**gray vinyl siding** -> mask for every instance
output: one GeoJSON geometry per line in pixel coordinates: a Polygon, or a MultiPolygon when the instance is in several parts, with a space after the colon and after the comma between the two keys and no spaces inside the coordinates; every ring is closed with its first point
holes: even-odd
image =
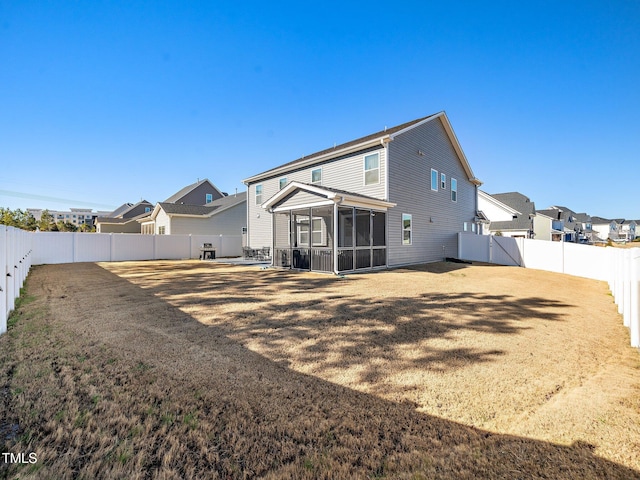
{"type": "Polygon", "coordinates": [[[312,203],[316,203],[327,200],[326,197],[309,192],[298,191],[288,196],[280,202],[279,202],[277,206],[293,207],[298,206],[304,205],[308,205],[312,203]]]}
{"type": "Polygon", "coordinates": [[[271,215],[255,203],[255,185],[263,185],[262,204],[268,200],[280,190],[279,182],[281,178],[286,177],[288,183],[294,181],[311,184],[311,172],[322,166],[322,182],[318,185],[347,191],[385,200],[386,184],[386,149],[379,147],[307,167],[303,169],[294,170],[248,185],[248,246],[272,246],[271,215]],[[375,152],[379,152],[379,183],[371,185],[364,185],[364,157],[375,152]]]}
{"type": "Polygon", "coordinates": [[[205,182],[200,185],[190,192],[182,197],[174,203],[181,203],[189,205],[206,205],[206,194],[212,194],[212,201],[218,199],[222,197],[218,191],[205,182]]]}
{"type": "Polygon", "coordinates": [[[123,216],[123,218],[132,218],[142,214],[145,213],[145,209],[148,208],[153,211],[153,205],[152,205],[148,203],[146,204],[140,204],[128,211],[123,216]]]}
{"type": "Polygon", "coordinates": [[[226,210],[220,213],[207,218],[181,217],[177,216],[171,217],[171,234],[217,235],[242,235],[242,229],[246,223],[246,205],[242,203],[226,210]]]}
{"type": "Polygon", "coordinates": [[[389,201],[398,204],[388,211],[388,266],[429,262],[441,260],[446,257],[457,257],[457,232],[462,231],[463,223],[473,221],[476,211],[476,186],[470,182],[439,118],[397,136],[389,145],[389,201]],[[402,213],[412,214],[412,245],[402,245],[402,213]],[[446,190],[431,191],[431,168],[438,170],[438,184],[441,172],[447,175],[446,190]],[[451,178],[457,179],[457,203],[451,200],[451,178]],[[420,156],[419,151],[425,154],[420,156]]]}
{"type": "Polygon", "coordinates": [[[125,224],[101,224],[99,233],[141,233],[141,225],[137,221],[133,221],[125,224]]]}

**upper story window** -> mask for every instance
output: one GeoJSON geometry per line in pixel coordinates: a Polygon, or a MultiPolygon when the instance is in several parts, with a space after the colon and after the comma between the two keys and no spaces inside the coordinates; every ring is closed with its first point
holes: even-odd
{"type": "Polygon", "coordinates": [[[315,184],[318,185],[322,183],[322,168],[320,168],[312,170],[311,175],[311,184],[315,184]]]}
{"type": "Polygon", "coordinates": [[[441,173],[440,176],[440,188],[444,190],[446,189],[446,175],[443,173],[441,173]]]}
{"type": "Polygon", "coordinates": [[[436,191],[438,191],[438,171],[434,169],[431,169],[431,190],[436,191]]]}
{"type": "Polygon", "coordinates": [[[151,210],[150,207],[145,207],[145,213],[151,212],[149,211],[151,210]]]}
{"type": "Polygon", "coordinates": [[[380,180],[379,157],[379,153],[375,153],[370,155],[365,156],[364,161],[364,184],[367,185],[378,184],[380,180]]]}
{"type": "Polygon", "coordinates": [[[412,214],[402,214],[402,227],[403,239],[402,241],[403,245],[412,245],[412,214]]]}
{"type": "Polygon", "coordinates": [[[285,177],[281,177],[279,181],[279,188],[280,190],[284,188],[287,184],[287,178],[285,177]]]}
{"type": "Polygon", "coordinates": [[[457,202],[457,180],[453,178],[451,180],[451,201],[453,202],[457,202]]]}
{"type": "Polygon", "coordinates": [[[213,201],[213,195],[208,193],[206,195],[206,199],[205,203],[209,203],[213,201]]]}
{"type": "Polygon", "coordinates": [[[255,190],[255,203],[258,205],[262,204],[262,185],[260,184],[261,185],[256,185],[255,190]]]}

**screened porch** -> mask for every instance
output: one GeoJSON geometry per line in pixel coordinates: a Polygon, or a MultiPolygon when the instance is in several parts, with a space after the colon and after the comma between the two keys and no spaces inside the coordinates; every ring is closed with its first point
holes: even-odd
{"type": "Polygon", "coordinates": [[[284,268],[333,273],[348,272],[383,267],[387,265],[386,211],[330,203],[326,205],[297,208],[273,212],[273,266],[284,268]]]}

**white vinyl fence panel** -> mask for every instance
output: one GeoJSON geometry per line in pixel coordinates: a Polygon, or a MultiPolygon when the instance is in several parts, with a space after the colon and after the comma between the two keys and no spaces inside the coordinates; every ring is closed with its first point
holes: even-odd
{"type": "Polygon", "coordinates": [[[234,257],[242,255],[242,235],[161,235],[77,233],[65,232],[24,232],[32,236],[34,256],[32,264],[48,264],[86,262],[176,259],[194,259],[199,258],[201,246],[205,243],[211,243],[216,250],[216,257],[234,257]]]}
{"type": "Polygon", "coordinates": [[[0,334],[5,333],[7,329],[7,320],[11,312],[15,307],[15,300],[20,296],[20,290],[23,285],[31,266],[32,255],[32,247],[31,238],[27,232],[11,227],[0,225],[0,334]]]}
{"type": "Polygon", "coordinates": [[[495,236],[489,236],[490,242],[490,247],[491,263],[495,263],[503,265],[518,266],[522,266],[522,258],[521,254],[522,248],[522,239],[518,238],[495,236]]]}
{"type": "Polygon", "coordinates": [[[458,240],[458,255],[460,259],[506,265],[516,265],[515,260],[517,256],[512,249],[519,249],[520,266],[583,277],[603,281],[607,281],[625,325],[630,329],[632,347],[640,347],[640,248],[624,249],[610,247],[606,248],[572,243],[475,235],[460,232],[458,240]]]}

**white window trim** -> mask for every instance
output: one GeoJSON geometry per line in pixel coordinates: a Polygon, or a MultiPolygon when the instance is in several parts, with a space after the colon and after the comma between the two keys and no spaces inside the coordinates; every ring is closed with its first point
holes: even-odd
{"type": "Polygon", "coordinates": [[[262,184],[259,184],[255,186],[255,203],[256,205],[260,205],[264,202],[262,202],[262,197],[263,193],[262,184]],[[258,189],[260,189],[260,193],[258,193],[258,189]]]}
{"type": "Polygon", "coordinates": [[[380,156],[379,152],[374,152],[376,153],[372,153],[364,155],[363,160],[363,185],[366,186],[375,185],[379,185],[380,183],[381,170],[380,165],[380,156]],[[371,169],[367,170],[366,167],[366,158],[375,155],[376,155],[378,159],[378,167],[375,169],[371,169]],[[378,172],[378,178],[377,182],[373,183],[366,183],[366,174],[368,171],[372,171],[373,170],[377,170],[378,172]]]}
{"type": "Polygon", "coordinates": [[[432,168],[431,171],[431,175],[430,179],[431,189],[433,191],[438,191],[439,182],[438,181],[438,172],[437,170],[432,168]],[[434,181],[434,172],[435,174],[435,182],[434,181]],[[435,188],[434,189],[434,184],[435,184],[435,188]]]}
{"type": "Polygon", "coordinates": [[[446,174],[442,173],[440,173],[440,187],[442,190],[446,190],[446,174]]]}
{"type": "Polygon", "coordinates": [[[322,185],[323,175],[323,170],[321,166],[320,168],[316,168],[311,170],[311,180],[310,184],[313,185],[322,185]],[[317,171],[320,171],[320,180],[314,182],[313,179],[313,173],[317,171]]]}
{"type": "Polygon", "coordinates": [[[326,247],[327,245],[326,239],[327,239],[325,224],[322,217],[312,217],[310,226],[311,242],[311,247],[326,247]],[[322,241],[318,243],[314,243],[313,236],[314,232],[316,233],[320,233],[322,241]],[[320,230],[314,230],[313,225],[315,220],[320,220],[320,230]]]}
{"type": "Polygon", "coordinates": [[[279,190],[281,190],[286,186],[288,182],[287,181],[287,177],[281,177],[279,180],[279,190]]]}
{"type": "Polygon", "coordinates": [[[457,203],[458,193],[457,183],[457,179],[453,178],[451,178],[451,201],[455,203],[457,203]],[[455,200],[453,197],[455,192],[455,200]],[[454,182],[455,184],[455,189],[454,186],[454,182]]]}
{"type": "Polygon", "coordinates": [[[408,214],[404,213],[403,212],[402,217],[401,232],[402,236],[401,240],[403,246],[408,246],[412,245],[413,236],[412,233],[412,214],[408,214]],[[405,243],[404,235],[405,231],[409,231],[410,235],[409,236],[409,243],[405,243]],[[405,217],[409,217],[409,228],[405,230],[404,222],[405,224],[405,217]]]}

